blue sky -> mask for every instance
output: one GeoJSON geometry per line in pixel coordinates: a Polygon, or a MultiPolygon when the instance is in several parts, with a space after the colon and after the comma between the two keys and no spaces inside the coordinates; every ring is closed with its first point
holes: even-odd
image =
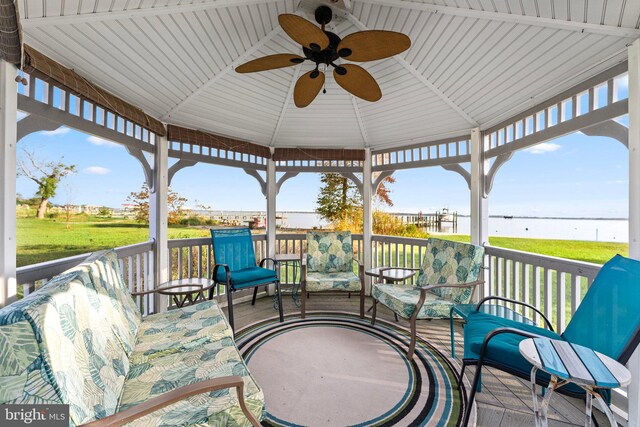
{"type": "MultiPolygon", "coordinates": [[[[628,150],[617,141],[606,138],[585,136],[577,133],[517,153],[498,171],[489,200],[490,215],[594,217],[627,217],[628,181],[628,150]]],[[[56,160],[62,158],[64,163],[76,165],[78,172],[64,179],[53,202],[59,204],[63,203],[102,205],[117,207],[124,203],[128,194],[139,189],[144,179],[141,165],[121,146],[62,127],[56,131],[32,134],[18,143],[18,157],[24,157],[23,149],[34,151],[42,160],[56,160]]],[[[265,210],[266,204],[256,180],[237,168],[202,164],[182,170],[175,175],[171,188],[189,199],[189,206],[200,204],[221,210],[265,210]]],[[[396,172],[391,194],[395,206],[386,210],[408,212],[430,212],[446,207],[464,214],[469,214],[469,191],[463,179],[458,175],[438,167],[396,172]]],[[[285,182],[277,199],[277,210],[313,211],[320,183],[318,174],[303,173],[285,182]]],[[[21,176],[17,183],[17,191],[24,197],[32,197],[36,190],[35,184],[21,176]]]]}

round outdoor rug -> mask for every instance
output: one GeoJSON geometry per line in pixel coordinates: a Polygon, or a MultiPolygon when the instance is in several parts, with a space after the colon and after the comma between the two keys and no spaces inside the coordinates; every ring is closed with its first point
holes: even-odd
{"type": "MultiPolygon", "coordinates": [[[[453,426],[461,424],[466,403],[465,383],[457,390],[457,374],[459,370],[438,350],[427,341],[418,337],[415,356],[411,362],[406,359],[406,351],[409,340],[409,332],[399,326],[379,320],[373,328],[369,321],[350,314],[313,313],[303,320],[298,317],[288,317],[283,324],[275,318],[253,324],[236,333],[236,342],[254,378],[263,389],[266,401],[265,426],[416,426],[453,426]]],[[[475,425],[475,411],[469,425],[475,425]]]]}

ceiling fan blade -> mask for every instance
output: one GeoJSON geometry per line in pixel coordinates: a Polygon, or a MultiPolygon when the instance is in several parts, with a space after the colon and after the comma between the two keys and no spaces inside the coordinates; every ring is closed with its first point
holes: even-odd
{"type": "Polygon", "coordinates": [[[295,41],[303,46],[318,52],[328,47],[329,43],[329,39],[322,29],[321,29],[309,21],[297,15],[291,14],[282,14],[278,16],[279,22],[284,31],[295,41]]]}
{"type": "Polygon", "coordinates": [[[301,76],[296,83],[294,90],[294,103],[299,108],[303,108],[309,105],[316,97],[320,90],[323,86],[325,81],[325,77],[324,73],[320,73],[315,70],[312,70],[301,76]],[[316,78],[311,78],[312,74],[316,75],[316,78]]]}
{"type": "Polygon", "coordinates": [[[372,102],[378,101],[382,96],[381,89],[373,77],[363,68],[354,64],[344,64],[334,69],[333,74],[336,82],[344,89],[354,95],[362,99],[372,102]]]}
{"type": "Polygon", "coordinates": [[[257,72],[293,66],[303,62],[304,58],[298,55],[292,54],[275,54],[256,59],[240,65],[234,70],[239,73],[248,73],[257,72]]]}
{"type": "Polygon", "coordinates": [[[363,62],[377,60],[387,58],[398,54],[408,49],[411,45],[411,41],[409,37],[404,34],[398,32],[379,30],[368,30],[350,34],[344,37],[338,46],[338,53],[341,57],[353,62],[363,62]]]}

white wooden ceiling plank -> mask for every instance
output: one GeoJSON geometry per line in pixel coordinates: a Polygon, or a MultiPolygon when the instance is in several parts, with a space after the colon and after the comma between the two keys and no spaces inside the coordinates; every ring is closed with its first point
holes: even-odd
{"type": "MultiPolygon", "coordinates": [[[[246,125],[246,109],[239,108],[239,106],[235,106],[231,109],[229,105],[223,104],[209,104],[203,108],[195,104],[190,104],[189,108],[184,110],[182,114],[186,113],[200,117],[205,117],[209,116],[213,117],[217,120],[224,121],[233,126],[239,126],[246,125]]],[[[275,121],[272,117],[264,117],[257,112],[252,118],[251,123],[252,130],[261,129],[266,130],[270,132],[275,121]]]]}
{"type": "Polygon", "coordinates": [[[193,13],[199,25],[202,30],[201,34],[208,42],[209,49],[212,56],[216,61],[217,68],[221,70],[228,64],[234,60],[227,48],[224,40],[219,37],[217,30],[212,23],[206,12],[202,11],[193,13]]]}
{"type": "Polygon", "coordinates": [[[465,36],[474,25],[474,21],[463,17],[453,17],[447,28],[433,43],[429,51],[418,60],[417,58],[411,64],[420,72],[431,79],[431,75],[435,67],[451,55],[452,51],[458,49],[466,38],[465,36]]]}
{"type": "Polygon", "coordinates": [[[198,50],[177,22],[173,15],[148,18],[146,19],[156,32],[158,41],[162,41],[165,45],[164,49],[168,49],[171,55],[175,58],[180,58],[185,70],[189,70],[192,79],[196,85],[200,85],[211,78],[214,72],[203,59],[198,50]]]}
{"type": "Polygon", "coordinates": [[[136,74],[139,78],[148,79],[149,73],[163,85],[158,89],[163,92],[168,91],[170,96],[177,96],[195,88],[195,83],[190,79],[186,69],[179,66],[162,46],[155,43],[159,40],[152,37],[153,32],[148,32],[149,28],[141,28],[137,22],[92,23],[77,27],[91,29],[95,32],[87,36],[99,44],[99,48],[110,53],[115,58],[125,57],[121,59],[127,65],[125,69],[137,70],[136,74]]]}
{"type": "Polygon", "coordinates": [[[224,79],[218,82],[215,86],[211,87],[201,93],[209,94],[218,89],[219,88],[224,88],[231,91],[236,91],[239,93],[246,93],[249,97],[253,93],[260,96],[263,96],[269,99],[281,98],[283,90],[273,86],[261,76],[256,74],[252,76],[248,75],[237,75],[228,76],[224,79]]]}
{"type": "MultiPolygon", "coordinates": [[[[64,41],[64,48],[60,51],[52,51],[48,45],[39,43],[40,41],[27,37],[25,41],[29,44],[43,53],[55,59],[64,65],[68,67],[72,66],[79,74],[88,78],[92,81],[99,82],[100,86],[135,105],[145,109],[153,115],[163,102],[157,98],[152,96],[146,91],[139,87],[133,87],[127,91],[127,95],[123,94],[124,89],[132,83],[125,81],[117,70],[111,68],[113,64],[102,63],[98,57],[94,57],[91,52],[78,45],[73,38],[69,38],[63,34],[55,34],[56,39],[64,41]],[[111,72],[106,70],[114,70],[111,72]]],[[[50,39],[55,36],[44,36],[44,39],[50,39]]]]}
{"type": "Polygon", "coordinates": [[[478,21],[476,20],[468,31],[464,35],[460,37],[460,41],[455,48],[451,49],[448,55],[439,62],[433,62],[433,69],[428,71],[428,75],[430,80],[439,87],[443,87],[449,75],[453,73],[461,67],[476,53],[475,49],[483,46],[486,41],[493,33],[498,28],[497,24],[490,21],[478,21]]]}
{"type": "Polygon", "coordinates": [[[640,2],[632,1],[627,0],[625,4],[624,10],[622,11],[621,22],[621,26],[629,28],[639,28],[640,20],[640,2]]]}
{"type": "MultiPolygon", "coordinates": [[[[171,82],[167,82],[168,87],[163,90],[154,87],[152,83],[146,78],[138,79],[139,74],[130,75],[122,74],[120,70],[137,70],[141,73],[149,74],[147,68],[132,61],[128,58],[124,58],[124,63],[121,56],[112,56],[104,51],[104,47],[113,52],[118,52],[108,43],[103,46],[98,44],[99,37],[89,37],[74,27],[68,27],[64,30],[50,27],[46,32],[40,32],[44,35],[40,39],[55,39],[60,40],[65,48],[70,48],[74,53],[79,55],[74,57],[83,59],[76,62],[68,62],[64,65],[77,70],[81,70],[90,76],[89,67],[93,70],[109,70],[108,74],[112,76],[125,86],[133,79],[138,81],[130,91],[151,101],[156,96],[161,98],[155,102],[159,102],[171,100],[171,82]]],[[[54,57],[61,55],[60,51],[56,50],[54,57]]],[[[130,100],[134,105],[136,100],[130,100]]],[[[88,26],[85,30],[89,30],[88,26]]]]}
{"type": "Polygon", "coordinates": [[[237,36],[235,37],[242,43],[241,51],[245,51],[258,41],[257,35],[252,39],[250,32],[252,31],[247,24],[251,24],[250,17],[248,15],[248,23],[244,21],[244,17],[242,16],[238,7],[230,7],[218,11],[223,19],[234,31],[237,36]]]}
{"type": "Polygon", "coordinates": [[[548,44],[539,45],[538,52],[531,52],[531,56],[523,58],[521,62],[515,63],[511,68],[502,70],[494,81],[489,82],[479,90],[471,90],[466,94],[465,105],[473,108],[482,102],[483,94],[495,92],[501,94],[500,97],[506,97],[524,90],[523,97],[530,96],[535,90],[540,88],[540,81],[552,81],[556,79],[547,79],[543,77],[546,73],[553,74],[560,73],[563,67],[569,67],[583,61],[585,57],[584,52],[585,46],[594,46],[594,40],[599,48],[609,48],[612,40],[602,39],[594,35],[587,35],[587,38],[569,37],[561,32],[548,40],[548,44]],[[556,62],[556,58],[563,58],[562,64],[556,62]],[[560,39],[564,41],[562,45],[557,44],[560,39]]]}
{"type": "Polygon", "coordinates": [[[40,0],[26,0],[26,11],[28,16],[32,18],[39,18],[44,17],[44,2],[40,0]]]}
{"type": "Polygon", "coordinates": [[[532,48],[531,40],[540,34],[552,34],[553,30],[530,27],[515,24],[503,23],[497,23],[498,27],[491,33],[489,38],[481,46],[474,42],[474,49],[472,55],[467,58],[467,66],[460,69],[455,69],[440,82],[436,83],[441,90],[453,97],[455,93],[459,92],[461,87],[477,75],[487,75],[486,68],[492,64],[499,66],[501,65],[497,59],[503,51],[507,51],[513,55],[525,53],[532,48]]]}
{"type": "Polygon", "coordinates": [[[258,143],[265,143],[264,138],[264,134],[261,129],[254,130],[246,128],[246,125],[239,127],[218,120],[210,115],[203,118],[190,115],[188,116],[180,116],[180,120],[171,120],[171,124],[193,128],[206,131],[211,126],[215,128],[217,134],[258,143]]]}
{"type": "MultiPolygon", "coordinates": [[[[537,34],[535,40],[534,48],[530,49],[528,53],[520,52],[500,55],[493,63],[485,67],[483,75],[473,77],[456,89],[456,92],[452,92],[452,97],[460,97],[460,102],[466,105],[473,105],[474,101],[482,97],[482,93],[488,93],[488,88],[507,87],[505,80],[512,78],[522,71],[527,69],[543,67],[549,63],[545,61],[549,54],[559,54],[567,49],[559,46],[572,46],[584,40],[581,35],[571,34],[558,30],[553,35],[537,34]],[[476,85],[483,84],[482,88],[476,85]]],[[[501,92],[499,96],[514,96],[518,93],[510,92],[501,92]]]]}
{"type": "MultiPolygon", "coordinates": [[[[110,11],[123,11],[129,2],[129,0],[111,0],[112,6],[111,4],[110,11]]],[[[70,0],[65,0],[65,4],[66,3],[70,0]]],[[[73,0],[76,1],[78,0],[73,0]]]]}
{"type": "Polygon", "coordinates": [[[247,6],[241,7],[243,14],[248,15],[252,23],[255,36],[259,39],[268,33],[272,29],[270,26],[265,28],[265,23],[260,15],[260,11],[258,5],[251,7],[247,6]]]}
{"type": "Polygon", "coordinates": [[[79,6],[78,13],[80,14],[84,14],[93,13],[95,8],[96,2],[95,0],[81,0],[79,6]]]}
{"type": "Polygon", "coordinates": [[[175,21],[176,25],[180,27],[200,58],[204,63],[209,71],[208,74],[210,76],[220,71],[225,65],[216,46],[211,43],[211,39],[207,36],[201,20],[195,12],[188,14],[178,14],[171,16],[175,21]]]}
{"type": "Polygon", "coordinates": [[[246,102],[238,100],[238,102],[229,102],[229,99],[221,94],[218,98],[203,104],[195,102],[191,103],[187,109],[186,107],[182,114],[193,114],[206,116],[208,114],[218,117],[226,117],[226,121],[233,125],[240,125],[247,122],[246,113],[246,108],[250,107],[254,103],[256,106],[251,121],[252,127],[263,126],[272,129],[277,118],[273,117],[272,113],[268,107],[262,107],[259,102],[246,102]]]}
{"type": "Polygon", "coordinates": [[[61,16],[60,15],[62,11],[62,2],[59,0],[51,0],[49,1],[43,2],[43,10],[44,16],[50,17],[59,16],[61,16]]]}
{"type": "Polygon", "coordinates": [[[412,47],[407,50],[404,54],[405,59],[410,63],[413,63],[417,57],[425,54],[424,50],[428,51],[431,47],[429,41],[436,37],[439,32],[444,31],[446,23],[450,21],[451,17],[446,17],[441,14],[421,13],[418,17],[415,27],[417,32],[412,31],[406,34],[412,39],[412,47]]]}
{"type": "Polygon", "coordinates": [[[94,10],[96,13],[100,13],[107,12],[110,10],[112,4],[112,0],[97,0],[96,3],[94,10]]]}
{"type": "Polygon", "coordinates": [[[636,37],[640,36],[640,31],[629,28],[622,28],[615,26],[607,26],[585,21],[584,5],[581,1],[568,2],[571,7],[571,20],[567,21],[555,19],[549,19],[536,16],[535,3],[531,1],[523,2],[526,13],[522,15],[462,8],[447,7],[424,3],[413,0],[356,0],[372,4],[408,8],[442,14],[457,15],[508,22],[516,22],[521,24],[561,29],[584,33],[591,33],[624,37],[636,37]]]}
{"type": "MultiPolygon", "coordinates": [[[[586,55],[574,52],[578,49],[569,49],[565,52],[561,52],[559,56],[563,57],[563,63],[553,67],[549,67],[549,71],[545,74],[540,74],[540,77],[535,76],[527,78],[525,81],[532,81],[529,85],[523,85],[519,79],[512,78],[505,82],[505,86],[507,93],[514,90],[518,90],[516,85],[520,85],[520,99],[530,99],[537,96],[539,100],[545,99],[538,95],[550,86],[555,86],[565,81],[575,74],[576,69],[586,70],[595,63],[608,56],[613,52],[619,49],[621,45],[623,50],[625,45],[618,40],[614,41],[610,40],[601,40],[591,46],[597,49],[598,54],[586,55]],[[547,84],[546,86],[540,82],[555,82],[553,85],[547,84]]],[[[515,98],[511,98],[505,97],[504,100],[513,106],[515,98]]],[[[498,108],[491,107],[495,115],[498,108]]]]}
{"type": "Polygon", "coordinates": [[[212,28],[214,28],[217,36],[223,41],[223,44],[228,53],[230,58],[237,58],[244,50],[241,45],[241,41],[239,41],[235,35],[229,32],[228,23],[226,26],[222,20],[218,10],[207,10],[205,13],[210,21],[212,28]]]}
{"type": "Polygon", "coordinates": [[[199,103],[203,104],[216,102],[220,99],[224,99],[224,102],[233,104],[235,102],[242,104],[245,112],[247,108],[258,110],[261,113],[269,114],[275,117],[274,109],[279,105],[273,100],[273,96],[257,91],[253,92],[245,87],[226,87],[217,85],[216,89],[202,94],[191,101],[194,103],[199,103]]]}
{"type": "MultiPolygon", "coordinates": [[[[598,24],[604,24],[604,15],[606,11],[604,9],[604,5],[602,0],[587,0],[587,22],[598,24]]],[[[610,0],[606,0],[607,4],[610,0]]],[[[614,25],[617,26],[617,23],[614,25]]]]}

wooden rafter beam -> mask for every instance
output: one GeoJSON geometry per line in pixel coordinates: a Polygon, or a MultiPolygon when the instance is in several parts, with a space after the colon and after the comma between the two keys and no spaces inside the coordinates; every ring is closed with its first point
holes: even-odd
{"type": "Polygon", "coordinates": [[[636,38],[640,37],[640,30],[637,29],[571,21],[505,13],[454,7],[431,4],[408,0],[357,0],[362,3],[401,8],[434,13],[438,13],[480,19],[515,23],[535,26],[568,30],[569,31],[589,33],[627,38],[636,38]]]}
{"type": "Polygon", "coordinates": [[[131,9],[122,11],[100,12],[36,18],[26,19],[21,19],[22,28],[27,30],[31,28],[95,22],[129,19],[170,14],[194,12],[204,10],[210,10],[222,8],[244,6],[274,2],[279,0],[211,0],[200,3],[131,9]]]}
{"type": "MultiPolygon", "coordinates": [[[[459,115],[471,125],[475,127],[479,124],[467,113],[431,82],[411,64],[398,54],[393,58],[418,80],[439,98],[443,101],[459,115]]],[[[349,13],[346,17],[361,31],[369,30],[369,28],[356,18],[353,14],[349,13]]]]}

